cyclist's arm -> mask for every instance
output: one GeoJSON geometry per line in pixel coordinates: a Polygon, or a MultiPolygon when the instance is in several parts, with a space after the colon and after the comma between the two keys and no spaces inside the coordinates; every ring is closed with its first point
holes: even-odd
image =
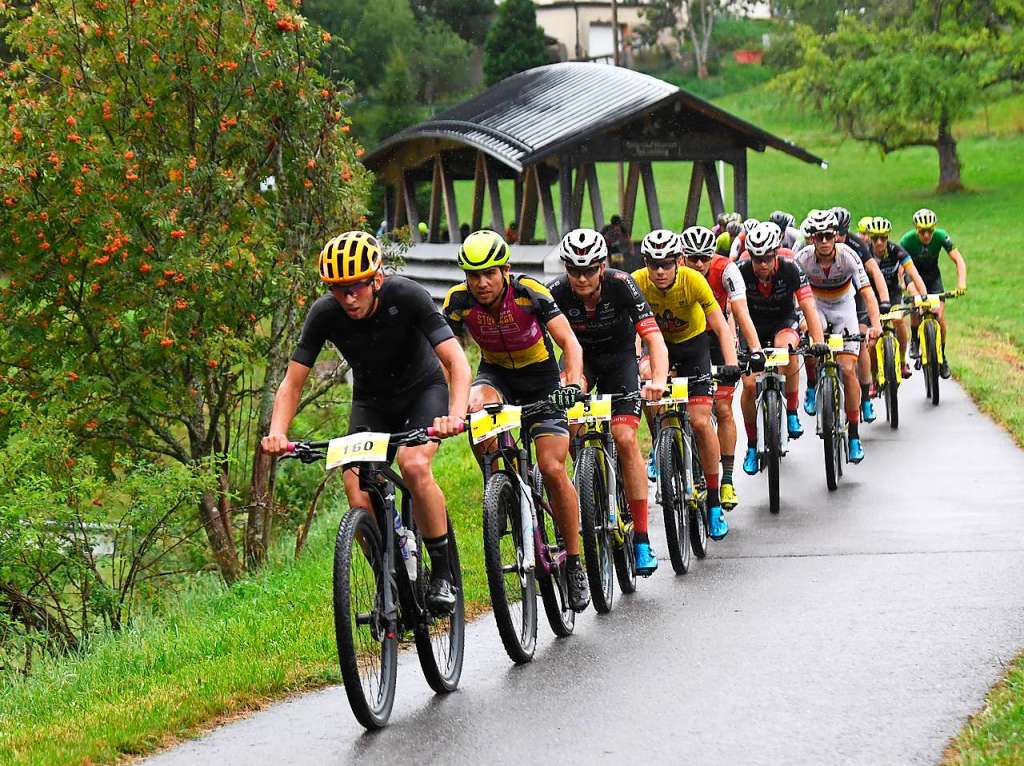
{"type": "Polygon", "coordinates": [[[565,316],[560,314],[548,320],[546,327],[555,343],[562,349],[565,373],[565,379],[567,384],[581,385],[583,368],[582,349],[565,316]]]}
{"type": "Polygon", "coordinates": [[[955,247],[949,251],[949,255],[956,265],[958,289],[965,290],[966,288],[967,271],[966,262],[959,250],[955,247]]]}
{"type": "Polygon", "coordinates": [[[807,329],[807,332],[813,343],[819,344],[824,343],[824,335],[815,300],[809,291],[805,294],[801,294],[798,298],[798,304],[803,314],[807,329]]]}
{"type": "Polygon", "coordinates": [[[730,303],[734,317],[742,335],[751,351],[757,351],[761,350],[761,345],[755,328],[751,319],[746,299],[733,299],[730,303]]]}
{"type": "Polygon", "coordinates": [[[881,331],[880,315],[878,303],[872,290],[870,285],[860,289],[860,293],[866,307],[869,319],[871,329],[874,330],[876,337],[881,331]]]}
{"type": "Polygon", "coordinates": [[[658,391],[664,391],[667,384],[668,367],[669,367],[667,347],[660,329],[652,318],[638,326],[638,331],[636,347],[638,356],[640,353],[641,341],[647,345],[650,361],[651,386],[658,391]]]}
{"type": "Polygon", "coordinates": [[[706,313],[707,323],[718,337],[725,364],[734,366],[738,364],[735,346],[735,339],[720,308],[715,304],[714,308],[706,313]]]}
{"type": "Polygon", "coordinates": [[[927,291],[924,283],[915,264],[908,258],[902,265],[902,267],[911,280],[912,293],[916,295],[926,295],[927,291]]]}
{"type": "Polygon", "coordinates": [[[459,341],[455,338],[450,338],[433,347],[444,368],[449,385],[449,417],[463,419],[467,411],[469,390],[472,374],[467,358],[459,341]]]}
{"type": "Polygon", "coordinates": [[[884,302],[890,302],[888,287],[877,261],[873,258],[864,261],[865,270],[870,278],[878,294],[880,300],[884,302]]]}
{"type": "Polygon", "coordinates": [[[267,454],[274,455],[283,454],[288,444],[287,433],[291,423],[295,416],[304,386],[311,368],[292,360],[288,366],[286,374],[279,387],[275,397],[271,423],[268,433],[262,440],[262,448],[267,454]]]}

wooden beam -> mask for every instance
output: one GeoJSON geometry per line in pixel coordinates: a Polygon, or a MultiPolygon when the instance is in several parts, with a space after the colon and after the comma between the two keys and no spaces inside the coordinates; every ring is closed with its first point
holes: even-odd
{"type": "Polygon", "coordinates": [[[419,243],[423,241],[419,228],[420,218],[416,198],[415,183],[407,174],[403,174],[402,183],[402,195],[404,202],[404,206],[410,229],[411,238],[414,243],[419,243]]]}
{"type": "Polygon", "coordinates": [[[586,176],[581,165],[577,165],[576,170],[575,180],[572,193],[572,224],[573,228],[577,228],[581,225],[583,201],[586,183],[586,176]]]}
{"type": "Polygon", "coordinates": [[[637,162],[631,162],[628,166],[624,195],[624,207],[622,213],[622,217],[623,225],[632,238],[639,185],[640,170],[637,162]]]}
{"type": "MultiPolygon", "coordinates": [[[[521,174],[517,175],[513,181],[514,195],[514,209],[517,217],[521,217],[521,212],[523,207],[524,195],[524,183],[526,172],[525,169],[521,174]]],[[[517,221],[517,226],[522,221],[517,221]]]]}
{"type": "Polygon", "coordinates": [[[521,244],[530,244],[534,237],[536,226],[538,203],[538,184],[536,180],[537,171],[535,166],[531,166],[524,169],[523,173],[518,180],[518,186],[521,190],[521,203],[518,208],[518,232],[517,241],[521,244]]]}
{"type": "Polygon", "coordinates": [[[428,216],[428,242],[440,242],[441,221],[442,185],[441,170],[439,157],[435,156],[432,175],[430,204],[428,216]]]}
{"type": "Polygon", "coordinates": [[[650,162],[643,162],[638,164],[640,165],[640,173],[643,184],[645,197],[649,219],[652,230],[662,228],[662,221],[660,209],[652,167],[650,162]]]}
{"type": "Polygon", "coordinates": [[[448,224],[449,242],[455,244],[461,243],[460,223],[457,208],[457,203],[454,191],[454,181],[451,175],[446,173],[441,156],[436,157],[435,165],[439,170],[446,218],[448,224]]]}
{"type": "Polygon", "coordinates": [[[502,203],[499,184],[499,177],[493,160],[481,154],[488,194],[491,216],[491,228],[500,234],[504,234],[505,228],[502,203]]]}
{"type": "Polygon", "coordinates": [[[482,228],[483,210],[485,195],[485,167],[484,153],[478,151],[477,155],[473,183],[473,198],[471,220],[471,230],[476,231],[482,228]]]}
{"type": "Polygon", "coordinates": [[[686,206],[684,213],[683,224],[684,229],[689,227],[695,225],[698,217],[702,191],[704,186],[704,168],[702,164],[698,162],[693,162],[686,206]]]}
{"type": "Polygon", "coordinates": [[[574,223],[573,199],[574,194],[571,162],[568,156],[562,155],[559,159],[559,192],[560,204],[559,227],[560,235],[563,236],[578,225],[574,223]]]}
{"type": "Polygon", "coordinates": [[[743,149],[733,163],[734,177],[733,183],[734,189],[734,208],[744,219],[748,217],[748,189],[747,164],[746,151],[743,149]]]}
{"type": "Polygon", "coordinates": [[[717,218],[720,214],[724,212],[724,201],[719,178],[713,161],[702,162],[709,199],[711,205],[713,218],[717,218]]]}
{"type": "Polygon", "coordinates": [[[585,168],[589,198],[595,230],[600,231],[604,228],[605,222],[598,176],[595,163],[588,163],[585,168]]]}
{"type": "Polygon", "coordinates": [[[561,238],[559,229],[554,210],[552,190],[551,190],[552,184],[541,179],[539,173],[535,173],[534,176],[537,187],[537,191],[544,217],[545,231],[546,236],[545,240],[547,244],[555,245],[559,242],[561,238]]]}

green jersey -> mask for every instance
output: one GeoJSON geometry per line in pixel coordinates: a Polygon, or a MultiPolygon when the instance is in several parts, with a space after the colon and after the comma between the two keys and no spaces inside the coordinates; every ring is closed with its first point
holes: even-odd
{"type": "Polygon", "coordinates": [[[910,255],[915,265],[923,277],[939,274],[939,257],[942,251],[951,252],[955,246],[950,236],[945,230],[937,228],[927,246],[923,244],[916,230],[909,231],[902,236],[899,243],[910,255]]]}

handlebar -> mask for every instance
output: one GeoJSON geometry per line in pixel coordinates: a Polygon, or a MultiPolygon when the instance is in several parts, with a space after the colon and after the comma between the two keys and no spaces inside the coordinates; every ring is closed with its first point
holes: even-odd
{"type": "MultiPolygon", "coordinates": [[[[287,451],[280,459],[297,459],[304,463],[311,463],[326,458],[326,452],[331,440],[320,440],[318,441],[310,441],[288,442],[287,451]]],[[[391,434],[389,440],[389,446],[395,447],[406,446],[417,446],[439,439],[435,435],[434,427],[427,427],[391,434]]]]}

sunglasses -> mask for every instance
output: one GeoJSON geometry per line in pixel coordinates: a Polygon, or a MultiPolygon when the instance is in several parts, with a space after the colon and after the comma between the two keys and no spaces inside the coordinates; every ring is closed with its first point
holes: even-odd
{"type": "Polygon", "coordinates": [[[367,280],[345,285],[331,285],[331,292],[337,292],[347,297],[354,296],[366,288],[371,286],[374,280],[372,278],[367,280]]]}
{"type": "Polygon", "coordinates": [[[836,236],[835,232],[826,232],[822,233],[817,233],[812,236],[812,240],[822,242],[835,240],[836,236]]]}
{"type": "Polygon", "coordinates": [[[653,271],[668,271],[674,269],[677,265],[674,259],[659,260],[645,259],[645,263],[646,267],[653,271]]]}
{"type": "Polygon", "coordinates": [[[871,235],[871,240],[876,242],[888,240],[888,235],[880,234],[876,235],[871,235]]]}
{"type": "Polygon", "coordinates": [[[773,263],[777,257],[777,252],[773,252],[773,253],[760,256],[751,255],[752,262],[759,265],[765,265],[773,263]]]}
{"type": "Polygon", "coordinates": [[[708,262],[712,260],[713,256],[707,255],[686,255],[685,257],[687,261],[694,262],[708,262]]]}
{"type": "Polygon", "coordinates": [[[920,234],[926,233],[933,232],[935,227],[917,227],[916,231],[920,234]]]}
{"type": "Polygon", "coordinates": [[[600,266],[579,267],[566,265],[566,271],[568,275],[579,278],[590,278],[599,272],[600,266]]]}

